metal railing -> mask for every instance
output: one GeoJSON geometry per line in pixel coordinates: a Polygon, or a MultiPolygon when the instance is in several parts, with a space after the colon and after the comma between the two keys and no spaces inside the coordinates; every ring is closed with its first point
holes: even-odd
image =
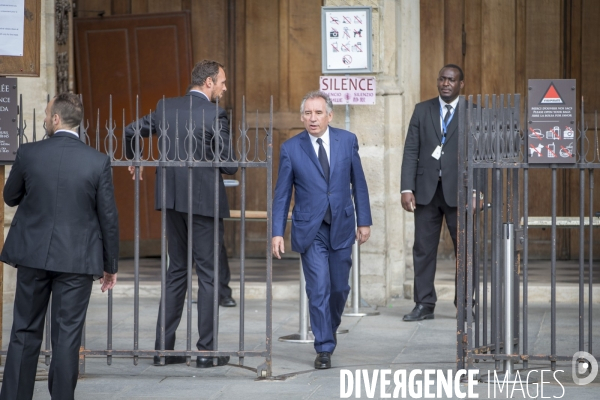
{"type": "MultiPolygon", "coordinates": [[[[88,122],[80,126],[80,138],[85,143],[108,155],[113,168],[134,167],[134,302],[133,309],[132,346],[128,349],[115,349],[113,345],[113,294],[111,289],[108,294],[106,327],[107,333],[106,347],[98,349],[85,348],[85,326],[80,353],[80,374],[85,374],[85,356],[106,356],[107,364],[111,365],[113,356],[130,357],[136,366],[140,357],[165,356],[187,356],[189,365],[191,356],[211,357],[224,356],[238,357],[240,365],[244,365],[244,357],[263,357],[266,361],[255,369],[259,377],[270,377],[272,373],[272,260],[271,249],[272,223],[273,121],[273,100],[271,96],[268,127],[249,127],[246,116],[246,102],[244,97],[242,104],[241,122],[235,135],[231,127],[227,145],[218,136],[210,137],[203,127],[199,136],[192,116],[195,112],[190,98],[189,119],[171,128],[164,118],[156,124],[158,149],[153,149],[153,136],[151,132],[145,145],[141,135],[139,123],[134,129],[135,133],[130,140],[133,157],[127,158],[125,131],[125,110],[122,118],[123,136],[118,138],[111,96],[109,100],[108,116],[103,135],[100,123],[100,112],[98,110],[94,132],[90,132],[88,122]],[[192,252],[192,230],[188,228],[187,287],[187,337],[185,350],[158,350],[140,348],[140,303],[140,170],[143,166],[161,168],[160,192],[164,206],[166,193],[166,168],[175,167],[187,169],[188,185],[188,226],[191,226],[192,212],[192,169],[197,168],[209,168],[214,170],[215,195],[214,200],[215,228],[214,233],[214,248],[213,350],[192,350],[193,325],[192,290],[193,263],[192,252]],[[218,336],[219,318],[219,244],[219,204],[220,168],[237,167],[240,172],[240,278],[239,333],[237,350],[223,350],[219,348],[218,336]],[[266,211],[267,221],[265,250],[266,284],[266,309],[265,348],[254,350],[245,350],[245,257],[247,168],[264,168],[266,177],[266,211]],[[170,129],[175,129],[174,141],[166,132],[170,129]],[[224,154],[223,148],[232,149],[228,154],[224,154]]],[[[166,207],[161,208],[161,309],[165,309],[165,287],[167,264],[166,207]]],[[[34,117],[31,139],[25,133],[26,125],[21,114],[19,120],[19,143],[39,140],[34,117]]],[[[46,324],[46,339],[41,354],[49,365],[51,354],[50,341],[49,306],[46,324]]],[[[165,313],[161,313],[161,347],[164,349],[165,313]]],[[[215,118],[213,132],[220,132],[219,118],[215,118]]],[[[136,120],[139,120],[139,98],[136,102],[136,120]]],[[[20,97],[20,111],[24,107],[20,97]]],[[[215,107],[219,116],[218,101],[215,107]]],[[[0,355],[5,355],[7,351],[0,351],[0,355]]]]}
{"type": "Polygon", "coordinates": [[[585,124],[583,99],[580,106],[581,118],[580,127],[577,137],[578,153],[574,164],[529,164],[526,150],[526,139],[521,126],[521,96],[515,95],[460,96],[459,105],[459,177],[458,198],[458,208],[457,297],[457,369],[473,368],[474,363],[489,360],[496,362],[494,369],[512,373],[514,363],[522,363],[525,369],[530,361],[546,361],[554,371],[557,361],[572,361],[573,354],[560,354],[557,350],[557,244],[557,173],[562,170],[579,170],[578,204],[579,222],[579,298],[578,349],[592,354],[594,237],[594,171],[600,168],[600,151],[597,116],[592,130],[585,124]],[[528,212],[532,197],[530,190],[529,171],[536,168],[551,169],[550,195],[551,201],[550,230],[550,345],[546,354],[531,354],[529,340],[528,296],[529,278],[528,263],[529,257],[528,212]],[[588,309],[586,326],[585,293],[588,289],[587,305],[588,309]],[[588,244],[587,269],[585,248],[588,244]]]}

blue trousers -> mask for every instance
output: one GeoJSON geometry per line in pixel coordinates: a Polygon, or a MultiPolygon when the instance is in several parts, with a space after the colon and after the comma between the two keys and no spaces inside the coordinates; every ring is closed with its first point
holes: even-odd
{"type": "Polygon", "coordinates": [[[302,263],[306,281],[306,290],[309,301],[309,309],[312,331],[315,337],[314,347],[317,352],[328,352],[333,353],[336,345],[333,335],[339,326],[350,288],[348,282],[350,270],[352,263],[351,257],[352,247],[335,250],[330,247],[330,226],[323,222],[314,241],[305,252],[301,254],[302,263]]]}

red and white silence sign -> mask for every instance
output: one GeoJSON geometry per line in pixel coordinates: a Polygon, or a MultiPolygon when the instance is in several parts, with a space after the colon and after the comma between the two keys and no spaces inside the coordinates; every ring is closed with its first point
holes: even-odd
{"type": "Polygon", "coordinates": [[[320,76],[320,90],[328,94],[334,104],[343,105],[347,104],[356,105],[374,105],[376,98],[376,81],[375,77],[369,76],[320,76]]]}

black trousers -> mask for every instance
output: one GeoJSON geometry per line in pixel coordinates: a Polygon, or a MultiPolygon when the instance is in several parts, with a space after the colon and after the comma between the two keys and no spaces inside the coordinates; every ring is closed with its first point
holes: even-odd
{"type": "Polygon", "coordinates": [[[455,255],[457,250],[457,208],[448,206],[444,198],[441,181],[439,181],[432,201],[426,205],[417,205],[414,218],[415,224],[415,239],[413,249],[414,277],[414,297],[415,303],[434,307],[437,299],[434,283],[436,268],[437,253],[443,220],[445,217],[447,226],[453,242],[455,255]]]}
{"type": "MultiPolygon", "coordinates": [[[[187,288],[187,251],[188,214],[168,209],[166,213],[167,225],[168,251],[170,260],[166,278],[165,350],[173,350],[176,338],[176,331],[181,320],[187,288]]],[[[197,342],[197,349],[202,350],[213,350],[213,319],[214,273],[214,218],[197,215],[193,215],[191,228],[193,237],[192,256],[198,279],[198,288],[197,303],[199,340],[197,342]]],[[[159,310],[156,333],[155,349],[160,349],[161,327],[161,318],[162,310],[159,310]]],[[[219,248],[223,247],[223,221],[219,219],[219,248]]]]}
{"type": "Polygon", "coordinates": [[[49,372],[48,386],[52,399],[68,400],[73,399],[78,376],[78,356],[81,343],[81,338],[93,282],[92,275],[61,273],[26,267],[18,266],[12,330],[4,371],[3,381],[0,396],[2,400],[17,400],[31,399],[33,395],[37,366],[43,334],[45,318],[49,300],[52,293],[51,318],[51,331],[52,357],[49,372]]]}
{"type": "Polygon", "coordinates": [[[219,284],[219,295],[220,299],[232,297],[232,290],[229,286],[230,278],[231,276],[230,271],[226,249],[224,243],[221,247],[220,259],[219,284]]]}

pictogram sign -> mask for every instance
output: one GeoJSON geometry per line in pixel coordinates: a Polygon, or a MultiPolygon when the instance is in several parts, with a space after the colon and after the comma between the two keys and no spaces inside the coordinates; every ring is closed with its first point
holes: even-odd
{"type": "Polygon", "coordinates": [[[323,73],[359,73],[372,72],[372,30],[371,26],[372,16],[372,7],[322,7],[322,67],[323,73]]]}
{"type": "Polygon", "coordinates": [[[527,136],[528,146],[528,163],[576,163],[576,158],[576,90],[576,81],[572,79],[557,79],[553,80],[543,79],[529,79],[528,106],[528,132],[527,136]]]}

